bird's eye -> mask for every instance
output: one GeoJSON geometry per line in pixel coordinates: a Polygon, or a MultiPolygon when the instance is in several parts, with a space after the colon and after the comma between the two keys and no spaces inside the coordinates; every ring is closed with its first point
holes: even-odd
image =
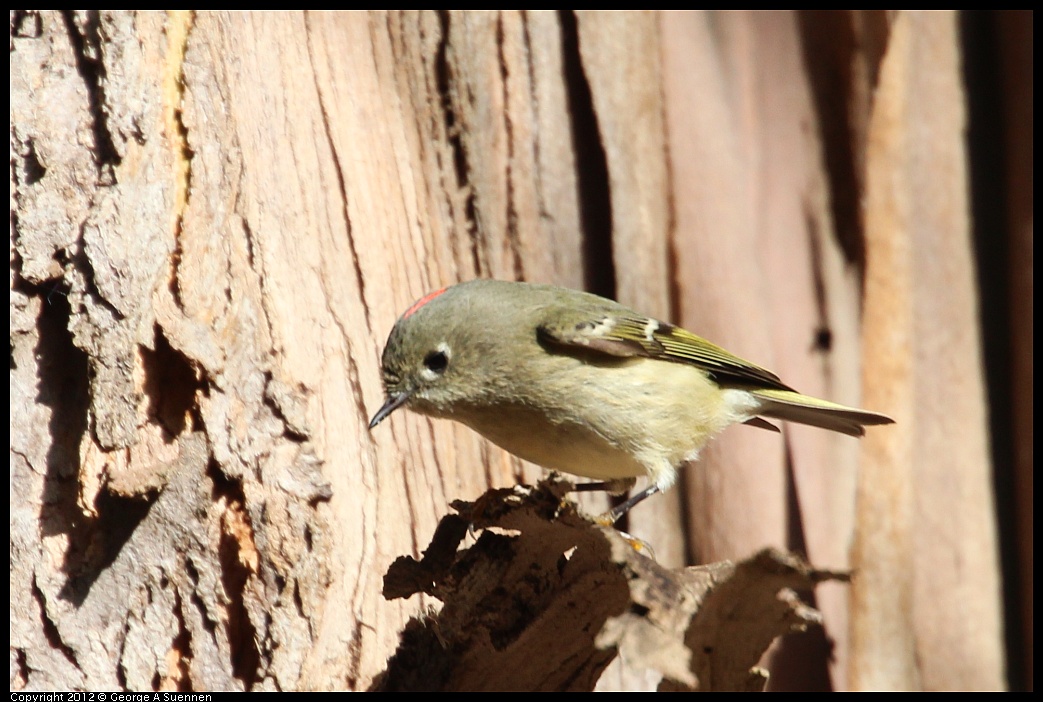
{"type": "Polygon", "coordinates": [[[426,368],[436,374],[442,374],[447,368],[449,360],[447,354],[443,351],[438,350],[428,353],[423,362],[426,368]]]}

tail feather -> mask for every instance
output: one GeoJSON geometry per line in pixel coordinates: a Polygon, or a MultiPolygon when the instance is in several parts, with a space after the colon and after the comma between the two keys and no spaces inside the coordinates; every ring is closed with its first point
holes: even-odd
{"type": "Polygon", "coordinates": [[[787,390],[769,389],[756,389],[748,391],[761,402],[757,415],[804,424],[859,437],[865,434],[864,426],[894,423],[893,419],[882,414],[845,406],[787,390]]]}

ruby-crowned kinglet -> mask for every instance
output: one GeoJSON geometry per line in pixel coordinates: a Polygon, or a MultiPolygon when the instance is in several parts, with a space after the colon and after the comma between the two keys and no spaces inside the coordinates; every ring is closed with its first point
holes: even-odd
{"type": "Polygon", "coordinates": [[[694,459],[711,438],[729,425],[743,422],[774,429],[762,416],[802,423],[858,437],[864,435],[864,426],[892,423],[890,417],[799,394],[774,375],[681,328],[641,315],[615,302],[595,295],[554,286],[476,279],[430,293],[412,305],[395,323],[382,355],[382,371],[387,400],[370,421],[371,430],[398,407],[462,422],[509,452],[543,467],[629,486],[639,476],[649,476],[648,487],[606,515],[613,522],[640,500],[673,485],[679,466],[694,459]]]}

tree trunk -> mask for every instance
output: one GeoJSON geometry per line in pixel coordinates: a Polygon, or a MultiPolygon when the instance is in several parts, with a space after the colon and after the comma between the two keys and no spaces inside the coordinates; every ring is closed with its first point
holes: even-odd
{"type": "MultiPolygon", "coordinates": [[[[379,361],[385,337],[401,311],[430,289],[479,276],[582,287],[682,325],[768,368],[805,393],[890,414],[897,425],[871,429],[863,442],[804,427],[730,429],[684,472],[677,488],[632,511],[626,530],[652,545],[663,567],[745,558],[768,546],[803,551],[814,567],[855,571],[853,584],[828,583],[815,590],[826,631],[784,640],[767,659],[778,687],[957,689],[1005,687],[1005,656],[1019,657],[1032,640],[1004,648],[997,510],[992,474],[1010,470],[990,443],[989,413],[1017,414],[1021,451],[1032,402],[1000,409],[984,369],[998,352],[983,339],[973,184],[959,15],[952,13],[671,13],[473,12],[275,13],[11,11],[11,690],[228,690],[367,689],[384,669],[409,618],[437,604],[429,595],[385,601],[381,578],[398,555],[418,558],[453,499],[475,500],[485,489],[535,481],[542,473],[453,423],[402,413],[370,435],[366,422],[383,400],[379,361]]],[[[617,660],[601,678],[600,688],[633,689],[659,682],[617,660]]],[[[1012,223],[1031,221],[1031,197],[1010,201],[1012,223]]],[[[1008,383],[1031,388],[1031,339],[1027,362],[1008,383]]],[[[1009,329],[1032,320],[1018,296],[1009,329]]]]}

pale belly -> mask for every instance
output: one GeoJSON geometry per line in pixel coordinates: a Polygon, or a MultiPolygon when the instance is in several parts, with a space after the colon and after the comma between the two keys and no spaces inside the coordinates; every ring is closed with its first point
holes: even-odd
{"type": "MultiPolygon", "coordinates": [[[[678,466],[695,457],[706,442],[725,427],[752,417],[748,392],[721,389],[701,371],[690,366],[664,362],[644,361],[611,367],[576,364],[563,370],[569,374],[567,382],[569,403],[564,402],[565,393],[555,393],[549,402],[545,397],[523,397],[517,402],[456,413],[451,416],[511,453],[543,467],[597,480],[611,480],[646,476],[664,488],[672,483],[678,466]]],[[[554,375],[543,378],[547,386],[555,386],[554,375]]]]}
{"type": "Polygon", "coordinates": [[[649,472],[647,466],[635,459],[630,452],[602,436],[588,425],[569,423],[556,424],[534,419],[529,411],[500,409],[496,417],[470,418],[461,421],[500,447],[521,458],[546,468],[593,479],[606,480],[644,476],[649,472]]]}

